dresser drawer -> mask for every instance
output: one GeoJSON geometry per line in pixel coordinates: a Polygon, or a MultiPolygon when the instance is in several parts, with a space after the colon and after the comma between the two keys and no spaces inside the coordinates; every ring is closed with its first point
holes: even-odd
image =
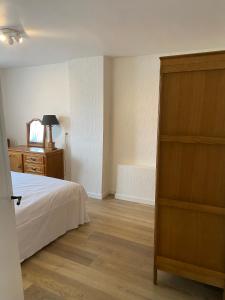
{"type": "Polygon", "coordinates": [[[9,152],[9,156],[10,164],[11,171],[19,172],[23,172],[23,162],[22,155],[21,153],[13,152],[9,152]]]}
{"type": "Polygon", "coordinates": [[[44,165],[33,164],[29,164],[25,163],[24,166],[24,172],[26,173],[30,173],[44,175],[44,165]]]}
{"type": "Polygon", "coordinates": [[[43,164],[44,162],[44,157],[40,155],[24,154],[24,163],[40,164],[43,164]]]}

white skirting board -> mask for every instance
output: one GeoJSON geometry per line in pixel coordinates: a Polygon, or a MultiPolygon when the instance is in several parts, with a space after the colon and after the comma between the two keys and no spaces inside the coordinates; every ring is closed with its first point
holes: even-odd
{"type": "Polygon", "coordinates": [[[117,177],[116,192],[115,197],[116,199],[125,200],[152,205],[154,205],[155,201],[155,178],[156,168],[153,166],[146,166],[124,165],[118,165],[117,172],[117,177]]]}
{"type": "Polygon", "coordinates": [[[97,193],[87,192],[88,196],[91,198],[98,200],[102,200],[103,199],[111,193],[97,193]]]}
{"type": "Polygon", "coordinates": [[[128,201],[137,203],[146,204],[153,206],[155,205],[155,201],[153,200],[149,200],[148,198],[144,198],[132,196],[130,195],[120,194],[116,193],[115,195],[115,199],[128,201]]]}
{"type": "Polygon", "coordinates": [[[94,199],[101,200],[103,199],[103,195],[101,194],[88,192],[87,193],[89,197],[94,199]]]}

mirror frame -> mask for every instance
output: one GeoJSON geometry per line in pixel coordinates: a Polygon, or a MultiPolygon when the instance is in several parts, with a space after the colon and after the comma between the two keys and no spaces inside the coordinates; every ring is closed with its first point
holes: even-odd
{"type": "Polygon", "coordinates": [[[37,118],[33,118],[32,120],[27,123],[26,122],[27,130],[27,146],[30,147],[34,147],[45,148],[46,131],[46,126],[43,125],[44,127],[43,142],[41,143],[31,142],[30,139],[30,129],[31,123],[35,121],[39,121],[41,124],[41,120],[37,118]]]}

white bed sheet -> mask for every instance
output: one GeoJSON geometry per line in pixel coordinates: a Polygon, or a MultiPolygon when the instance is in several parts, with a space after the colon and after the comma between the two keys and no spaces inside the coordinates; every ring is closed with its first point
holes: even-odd
{"type": "Polygon", "coordinates": [[[13,192],[14,195],[22,196],[22,201],[20,206],[15,205],[16,220],[16,224],[20,256],[20,260],[23,261],[57,238],[65,233],[69,230],[76,228],[89,221],[85,206],[85,202],[88,198],[87,194],[81,185],[71,182],[44,176],[12,172],[13,192]]]}

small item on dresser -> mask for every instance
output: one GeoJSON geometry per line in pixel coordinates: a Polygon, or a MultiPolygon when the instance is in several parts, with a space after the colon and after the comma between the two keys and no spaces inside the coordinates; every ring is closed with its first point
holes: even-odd
{"type": "Polygon", "coordinates": [[[56,115],[44,115],[42,119],[42,125],[50,127],[49,128],[49,140],[47,144],[46,143],[46,148],[53,150],[57,148],[55,148],[55,143],[53,142],[52,135],[52,126],[55,125],[59,125],[59,122],[57,118],[56,119],[56,115]]]}

